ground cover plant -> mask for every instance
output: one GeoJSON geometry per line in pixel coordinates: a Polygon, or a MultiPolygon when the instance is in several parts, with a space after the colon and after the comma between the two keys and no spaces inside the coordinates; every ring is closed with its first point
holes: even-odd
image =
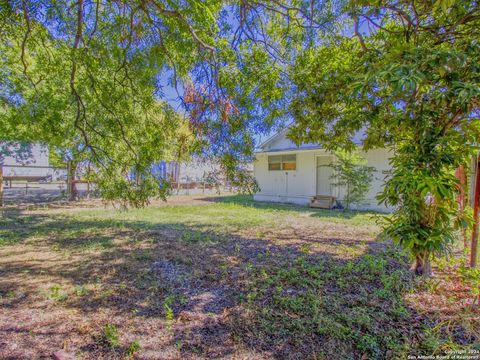
{"type": "Polygon", "coordinates": [[[120,211],[95,202],[4,209],[0,224],[0,358],[31,358],[46,357],[61,349],[80,358],[140,358],[144,359],[201,358],[324,358],[393,359],[415,354],[441,354],[449,350],[477,349],[480,341],[478,293],[480,275],[461,265],[462,254],[436,262],[432,279],[416,279],[407,269],[408,257],[397,247],[378,237],[377,214],[357,212],[334,212],[283,205],[254,203],[249,196],[220,197],[174,197],[167,203],[155,203],[146,208],[120,211]]]}

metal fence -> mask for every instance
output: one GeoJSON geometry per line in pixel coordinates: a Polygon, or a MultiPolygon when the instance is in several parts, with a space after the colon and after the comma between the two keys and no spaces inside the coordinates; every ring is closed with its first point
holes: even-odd
{"type": "MultiPolygon", "coordinates": [[[[3,203],[8,204],[42,203],[69,199],[69,185],[67,169],[57,168],[49,166],[21,165],[4,165],[0,167],[3,172],[3,180],[0,173],[1,182],[3,189],[3,203]]],[[[184,195],[219,194],[231,191],[228,185],[223,182],[214,182],[188,176],[184,177],[178,183],[178,170],[175,178],[171,183],[171,195],[184,195]]],[[[78,199],[86,199],[96,196],[96,189],[95,184],[77,179],[75,179],[75,197],[78,199]]],[[[172,169],[167,168],[167,171],[172,169]]]]}

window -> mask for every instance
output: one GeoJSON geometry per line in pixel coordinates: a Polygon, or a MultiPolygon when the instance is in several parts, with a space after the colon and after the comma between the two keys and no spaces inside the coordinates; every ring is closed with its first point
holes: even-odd
{"type": "Polygon", "coordinates": [[[268,168],[270,171],[285,170],[285,171],[292,170],[296,170],[296,156],[295,154],[293,155],[282,155],[268,156],[268,168]]]}
{"type": "Polygon", "coordinates": [[[282,170],[296,170],[296,155],[284,155],[286,156],[282,156],[282,170]]]}
{"type": "Polygon", "coordinates": [[[268,156],[268,168],[270,171],[275,170],[281,170],[282,156],[268,156]]]}

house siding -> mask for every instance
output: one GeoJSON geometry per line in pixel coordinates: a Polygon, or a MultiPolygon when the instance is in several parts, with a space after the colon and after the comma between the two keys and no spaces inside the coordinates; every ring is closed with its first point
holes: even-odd
{"type": "MultiPolygon", "coordinates": [[[[272,141],[267,152],[258,153],[254,165],[254,174],[261,190],[253,196],[256,201],[264,201],[292,203],[302,205],[308,205],[312,196],[316,195],[316,160],[317,156],[332,154],[320,149],[313,150],[309,149],[303,149],[284,151],[285,154],[297,154],[297,169],[294,171],[268,171],[268,158],[269,152],[275,152],[275,154],[282,154],[281,149],[277,149],[272,145],[289,145],[281,139],[278,141],[272,141]]],[[[369,166],[373,166],[375,170],[370,190],[366,195],[365,201],[360,205],[351,207],[360,210],[373,210],[386,212],[391,210],[382,205],[379,205],[376,199],[377,194],[382,191],[385,178],[389,169],[389,151],[385,149],[375,149],[362,154],[367,160],[369,166]]],[[[341,202],[345,196],[345,189],[337,187],[332,187],[332,194],[341,202]]]]}

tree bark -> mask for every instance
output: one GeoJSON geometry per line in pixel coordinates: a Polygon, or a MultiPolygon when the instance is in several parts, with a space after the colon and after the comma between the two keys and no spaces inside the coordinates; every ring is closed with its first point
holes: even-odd
{"type": "Polygon", "coordinates": [[[3,207],[4,205],[4,201],[3,197],[4,193],[4,186],[3,169],[3,165],[0,165],[0,207],[3,207]]]}
{"type": "Polygon", "coordinates": [[[411,271],[417,275],[426,277],[430,277],[432,274],[432,270],[430,258],[430,254],[426,252],[422,254],[418,254],[415,259],[410,268],[410,272],[411,271]]]}
{"type": "Polygon", "coordinates": [[[67,184],[68,200],[71,201],[75,201],[77,198],[77,192],[75,180],[76,165],[73,161],[69,161],[67,167],[67,184]]]}
{"type": "Polygon", "coordinates": [[[476,164],[474,183],[473,208],[473,228],[471,240],[470,265],[471,268],[475,268],[477,265],[478,242],[479,226],[480,197],[480,156],[477,155],[476,164]]]}
{"type": "Polygon", "coordinates": [[[180,162],[177,162],[176,174],[177,180],[177,190],[176,188],[177,195],[179,194],[180,190],[180,162]]]}

